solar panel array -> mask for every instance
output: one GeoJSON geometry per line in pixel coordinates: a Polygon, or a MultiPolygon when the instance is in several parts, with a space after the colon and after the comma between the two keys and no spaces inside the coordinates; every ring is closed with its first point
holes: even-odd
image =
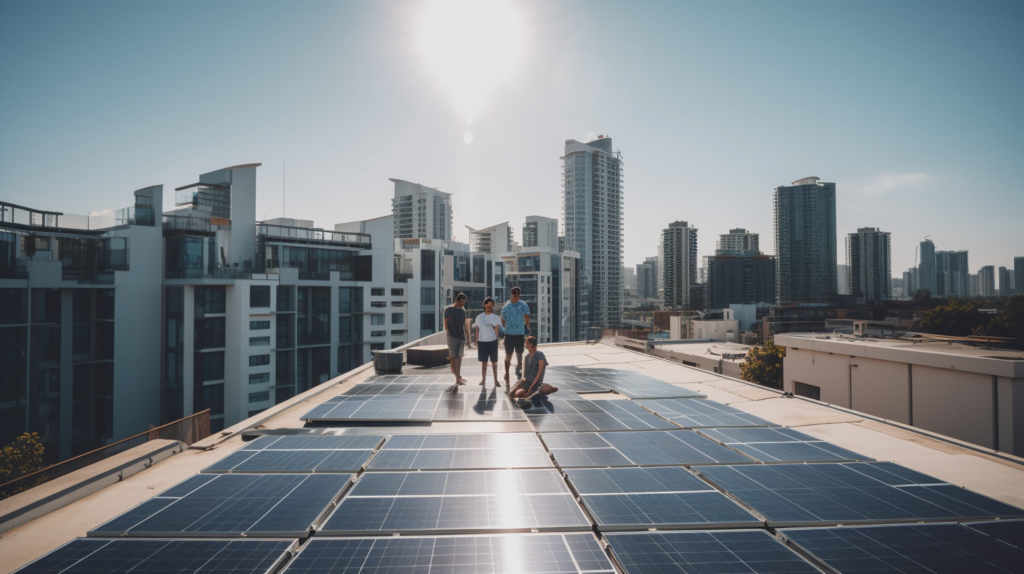
{"type": "Polygon", "coordinates": [[[564,390],[521,412],[499,391],[467,384],[457,395],[438,392],[450,384],[448,373],[375,376],[314,408],[302,419],[334,428],[331,435],[261,436],[192,476],[24,568],[21,572],[166,572],[348,574],[492,572],[515,573],[781,572],[1012,572],[1024,565],[1024,511],[894,464],[871,462],[864,456],[637,373],[604,368],[551,367],[547,380],[564,390]],[[430,424],[444,421],[447,434],[374,433],[373,429],[347,428],[369,424],[430,424]],[[637,400],[586,400],[585,394],[611,391],[637,400]],[[486,432],[488,422],[518,425],[523,432],[486,432]],[[447,429],[464,426],[472,433],[453,434],[447,429]]]}

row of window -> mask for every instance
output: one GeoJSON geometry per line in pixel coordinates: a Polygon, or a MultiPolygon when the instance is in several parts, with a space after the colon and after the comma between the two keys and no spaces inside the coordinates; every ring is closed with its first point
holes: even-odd
{"type": "MultiPolygon", "coordinates": [[[[385,321],[386,315],[371,315],[371,325],[386,325],[385,321]]],[[[391,324],[404,324],[404,313],[391,313],[391,324]]]]}
{"type": "MultiPolygon", "coordinates": [[[[371,288],[371,296],[385,296],[385,289],[380,287],[371,288]]],[[[391,288],[391,296],[404,296],[404,289],[400,288],[391,288]]]]}

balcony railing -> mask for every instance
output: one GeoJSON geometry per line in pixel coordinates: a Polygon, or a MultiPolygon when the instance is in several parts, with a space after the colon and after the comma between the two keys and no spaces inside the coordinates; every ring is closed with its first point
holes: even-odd
{"type": "Polygon", "coordinates": [[[273,241],[274,240],[292,243],[315,243],[350,246],[365,249],[371,249],[371,238],[369,234],[345,232],[337,232],[318,229],[285,226],[263,223],[257,225],[257,234],[261,239],[273,241]]]}
{"type": "Polygon", "coordinates": [[[213,234],[213,227],[209,218],[176,215],[163,215],[163,230],[179,231],[209,234],[213,234]]]}

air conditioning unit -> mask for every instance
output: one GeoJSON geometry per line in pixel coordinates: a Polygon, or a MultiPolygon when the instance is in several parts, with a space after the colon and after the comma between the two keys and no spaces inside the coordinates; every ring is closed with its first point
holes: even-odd
{"type": "Polygon", "coordinates": [[[394,351],[379,350],[373,351],[374,361],[374,367],[376,374],[402,374],[404,359],[404,353],[401,351],[394,351]]]}

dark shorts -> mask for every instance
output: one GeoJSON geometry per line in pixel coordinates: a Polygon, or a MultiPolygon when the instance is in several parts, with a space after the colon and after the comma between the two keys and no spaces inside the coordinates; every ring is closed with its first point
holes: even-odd
{"type": "Polygon", "coordinates": [[[506,354],[510,355],[514,352],[521,355],[524,351],[525,335],[512,335],[506,334],[504,338],[504,346],[506,354]]]}
{"type": "Polygon", "coordinates": [[[498,363],[498,340],[483,342],[478,341],[478,361],[482,363],[490,362],[494,363],[498,363]]]}

